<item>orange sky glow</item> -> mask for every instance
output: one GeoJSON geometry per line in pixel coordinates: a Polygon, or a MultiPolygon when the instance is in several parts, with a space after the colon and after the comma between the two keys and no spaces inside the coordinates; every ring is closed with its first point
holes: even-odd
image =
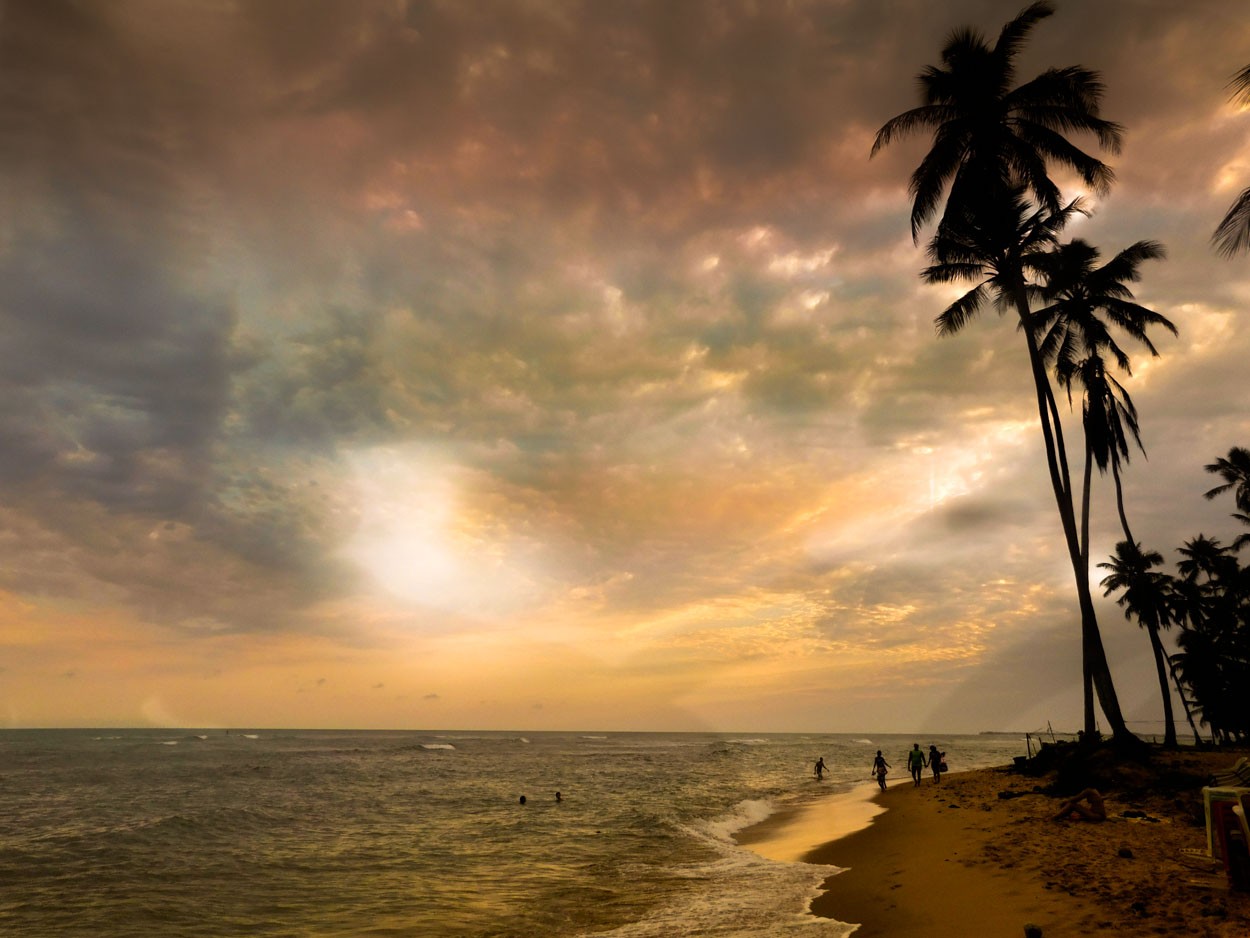
{"type": "MultiPolygon", "coordinates": [[[[929,142],[918,137],[868,159],[875,129],[915,103],[915,76],[958,25],[995,35],[1023,0],[553,3],[374,0],[210,4],[180,0],[17,2],[0,6],[0,323],[0,727],[119,726],[946,732],[1076,726],[1081,712],[1078,614],[1044,463],[1024,351],[1011,321],[987,312],[957,337],[937,339],[932,319],[960,291],[921,284],[925,255],[910,240],[907,178],[929,142]]],[[[1115,188],[1070,230],[1111,254],[1142,238],[1163,242],[1169,258],[1146,265],[1136,298],[1177,323],[1154,361],[1134,349],[1133,395],[1148,456],[1135,452],[1124,481],[1136,535],[1166,556],[1197,533],[1233,540],[1232,500],[1207,502],[1204,464],[1250,441],[1250,258],[1220,259],[1208,239],[1230,201],[1250,183],[1250,116],[1228,99],[1227,80],[1250,61],[1250,11],[1234,0],[1059,2],[1021,56],[1021,76],[1076,63],[1103,73],[1104,115],[1126,127],[1115,188]]],[[[1106,598],[1098,617],[1129,725],[1157,733],[1161,716],[1148,638],[1106,598]]],[[[1120,534],[1109,480],[1096,489],[1093,558],[1105,559],[1120,534]]]]}

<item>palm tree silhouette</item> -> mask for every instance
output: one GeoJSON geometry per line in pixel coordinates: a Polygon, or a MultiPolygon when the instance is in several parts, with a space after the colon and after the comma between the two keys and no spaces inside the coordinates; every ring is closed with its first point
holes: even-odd
{"type": "Polygon", "coordinates": [[[1178,549],[1183,558],[1176,566],[1183,579],[1175,583],[1173,606],[1175,620],[1182,626],[1178,644],[1181,649],[1175,660],[1186,683],[1192,691],[1200,711],[1217,739],[1246,735],[1250,728],[1245,702],[1245,688],[1250,675],[1250,631],[1246,628],[1247,600],[1250,595],[1247,571],[1239,566],[1236,556],[1216,539],[1199,534],[1178,549]]]}
{"type": "MultiPolygon", "coordinates": [[[[1086,563],[1082,559],[1062,429],[1044,361],[1031,326],[1030,299],[1037,292],[1029,279],[1032,256],[1053,246],[1057,232],[1080,204],[1061,205],[1059,190],[1047,173],[1048,162],[1072,169],[1093,189],[1105,192],[1114,177],[1111,169],[1070,142],[1064,135],[1072,131],[1092,133],[1106,150],[1118,151],[1121,128],[1099,117],[1102,84],[1096,73],[1080,67],[1051,69],[1015,88],[1015,59],[1032,27],[1055,11],[1049,3],[1036,1],[1003,27],[993,47],[974,29],[954,31],[941,52],[942,66],[928,66],[918,75],[923,104],[893,118],[876,133],[872,153],[919,129],[932,129],[933,145],[911,177],[911,233],[917,242],[920,229],[933,218],[948,186],[945,208],[928,251],[933,263],[921,274],[929,283],[981,278],[982,282],[937,318],[939,335],[956,333],[992,295],[1000,309],[1016,308],[1030,360],[1051,482],[1073,570],[1081,613],[1083,659],[1115,738],[1132,739],[1123,719],[1097,625],[1086,563]]],[[[1095,728],[1091,708],[1087,709],[1085,729],[1092,735],[1095,728]]]]}
{"type": "Polygon", "coordinates": [[[1121,126],[1102,119],[1098,113],[1103,86],[1097,73],[1077,66],[1049,70],[1015,89],[1015,59],[1032,27],[1055,11],[1049,2],[1034,2],[1003,27],[992,48],[980,33],[966,27],[953,32],[941,52],[943,67],[926,66],[918,76],[924,103],[889,120],[876,134],[872,155],[898,138],[922,129],[933,129],[933,145],[911,177],[913,239],[918,241],[919,230],[933,217],[949,182],[948,209],[977,199],[988,190],[989,197],[1022,183],[1040,206],[1054,213],[1060,209],[1060,193],[1046,171],[1048,160],[1074,170],[1096,192],[1106,192],[1115,176],[1107,165],[1073,145],[1063,134],[1074,131],[1089,131],[1111,153],[1118,153],[1122,134],[1121,126]]]}
{"type": "MultiPolygon", "coordinates": [[[[1250,188],[1244,189],[1230,207],[1212,235],[1217,251],[1225,257],[1231,257],[1250,247],[1250,188]]],[[[1230,80],[1229,85],[1232,89],[1231,100],[1241,104],[1250,104],[1250,65],[1240,71],[1230,80]]]]}
{"type": "MultiPolygon", "coordinates": [[[[1224,484],[1215,487],[1204,493],[1204,497],[1210,500],[1229,490],[1233,491],[1235,504],[1238,510],[1233,516],[1245,524],[1250,525],[1250,450],[1240,447],[1231,447],[1227,457],[1219,457],[1215,462],[1204,467],[1206,471],[1219,475],[1225,480],[1224,484]]],[[[1240,550],[1246,543],[1250,543],[1250,533],[1244,533],[1235,539],[1232,545],[1232,550],[1240,550]]]]}
{"type": "MultiPolygon", "coordinates": [[[[1174,747],[1178,744],[1168,681],[1169,664],[1159,632],[1172,624],[1172,604],[1170,577],[1153,569],[1163,563],[1162,555],[1154,551],[1143,551],[1140,545],[1129,541],[1120,541],[1111,560],[1097,565],[1111,572],[1101,581],[1106,597],[1117,591],[1123,591],[1116,603],[1124,608],[1126,618],[1134,618],[1149,634],[1164,708],[1165,728],[1164,746],[1174,747]]],[[[1201,739],[1186,702],[1185,709],[1196,743],[1201,744],[1201,739]]]]}
{"type": "Polygon", "coordinates": [[[1131,546],[1134,542],[1124,507],[1120,464],[1129,462],[1129,436],[1143,453],[1136,410],[1126,389],[1107,370],[1105,356],[1112,357],[1121,371],[1131,375],[1131,359],[1116,342],[1111,327],[1124,332],[1157,357],[1158,352],[1148,336],[1148,327],[1159,326],[1176,335],[1176,326],[1164,316],[1136,303],[1129,284],[1140,281],[1139,266],[1147,260],[1164,258],[1164,249],[1155,241],[1138,241],[1099,267],[1100,250],[1081,239],[1076,239],[1033,261],[1044,279],[1043,296],[1051,304],[1034,313],[1035,328],[1048,330],[1039,345],[1045,358],[1055,363],[1056,377],[1071,397],[1074,383],[1083,387],[1082,418],[1085,440],[1085,465],[1082,494],[1081,546],[1088,565],[1091,468],[1096,464],[1101,474],[1111,470],[1115,485],[1117,508],[1125,538],[1131,546]]]}

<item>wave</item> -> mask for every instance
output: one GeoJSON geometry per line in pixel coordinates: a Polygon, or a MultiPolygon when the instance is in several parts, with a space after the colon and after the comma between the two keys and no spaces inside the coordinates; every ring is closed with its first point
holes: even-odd
{"type": "Polygon", "coordinates": [[[699,826],[705,832],[711,834],[717,841],[733,844],[732,836],[736,833],[768,818],[776,811],[776,806],[772,801],[765,799],[748,799],[738,803],[731,813],[703,823],[699,826]]]}
{"type": "Polygon", "coordinates": [[[454,750],[457,748],[453,745],[448,743],[430,743],[426,744],[419,744],[418,748],[425,750],[454,750]]]}
{"type": "Polygon", "coordinates": [[[608,736],[604,735],[583,735],[578,738],[585,740],[604,740],[608,739],[608,736]]]}
{"type": "Polygon", "coordinates": [[[771,743],[771,740],[763,738],[738,738],[725,740],[727,743],[752,746],[755,745],[767,745],[771,743]]]}
{"type": "Polygon", "coordinates": [[[852,739],[851,741],[855,743],[869,745],[873,745],[873,741],[866,738],[852,739]]]}
{"type": "Polygon", "coordinates": [[[677,864],[670,870],[677,880],[687,880],[692,888],[674,890],[660,906],[653,908],[631,923],[597,934],[602,938],[667,938],[678,933],[693,938],[735,938],[747,935],[763,938],[848,938],[856,927],[830,919],[816,918],[807,911],[811,899],[821,893],[824,880],[840,870],[834,866],[773,861],[731,843],[726,832],[735,826],[753,823],[772,813],[770,801],[747,800],[739,803],[731,814],[709,823],[682,830],[714,851],[713,859],[677,864]]]}

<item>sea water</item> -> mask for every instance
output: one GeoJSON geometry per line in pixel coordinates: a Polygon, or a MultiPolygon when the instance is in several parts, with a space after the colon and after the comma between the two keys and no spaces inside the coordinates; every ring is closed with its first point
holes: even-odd
{"type": "Polygon", "coordinates": [[[887,737],[867,735],[298,731],[0,730],[0,935],[198,938],[209,936],[440,936],[667,938],[671,936],[846,936],[850,926],[810,915],[807,904],[835,868],[767,859],[734,842],[733,833],[772,814],[866,784],[875,749],[883,749],[900,785],[910,743],[938,744],[952,770],[1006,764],[1024,749],[1016,736],[887,737]],[[818,783],[812,765],[822,755],[831,772],[818,783]]]}

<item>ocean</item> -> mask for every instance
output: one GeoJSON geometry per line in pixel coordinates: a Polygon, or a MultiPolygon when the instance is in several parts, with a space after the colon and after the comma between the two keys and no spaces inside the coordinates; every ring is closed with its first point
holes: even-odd
{"type": "Polygon", "coordinates": [[[320,731],[260,730],[0,730],[0,934],[28,937],[203,938],[210,936],[422,936],[456,938],[671,938],[675,936],[846,936],[851,926],[809,915],[806,905],[835,868],[769,860],[734,842],[733,833],[767,817],[871,782],[868,769],[878,747],[893,765],[892,784],[907,784],[904,755],[914,742],[939,745],[952,771],[1006,764],[1025,751],[1022,737],[995,735],[931,737],[809,734],[320,731]],[[815,781],[813,762],[823,755],[831,773],[815,781]]]}

